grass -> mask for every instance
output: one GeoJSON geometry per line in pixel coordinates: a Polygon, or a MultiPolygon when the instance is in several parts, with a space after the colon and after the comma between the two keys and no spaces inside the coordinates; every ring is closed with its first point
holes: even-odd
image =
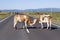
{"type": "Polygon", "coordinates": [[[52,15],[53,19],[52,17],[53,22],[54,22],[60,25],[60,13],[53,13],[52,15]]]}
{"type": "Polygon", "coordinates": [[[32,12],[28,13],[25,13],[25,14],[33,16],[37,18],[40,18],[38,17],[42,14],[48,14],[52,16],[52,22],[56,23],[56,24],[60,25],[60,12],[53,12],[52,14],[49,12],[32,12]]]}
{"type": "Polygon", "coordinates": [[[4,19],[5,17],[10,16],[10,13],[6,12],[0,12],[0,20],[4,19]]]}

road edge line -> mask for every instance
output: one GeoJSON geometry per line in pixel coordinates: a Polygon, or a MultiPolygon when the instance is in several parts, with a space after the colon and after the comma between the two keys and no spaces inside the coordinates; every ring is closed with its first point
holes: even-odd
{"type": "Polygon", "coordinates": [[[60,27],[60,25],[58,25],[54,23],[51,24],[54,25],[58,27],[60,27]]]}
{"type": "Polygon", "coordinates": [[[12,15],[9,16],[1,20],[0,23],[12,16],[12,15]]]}

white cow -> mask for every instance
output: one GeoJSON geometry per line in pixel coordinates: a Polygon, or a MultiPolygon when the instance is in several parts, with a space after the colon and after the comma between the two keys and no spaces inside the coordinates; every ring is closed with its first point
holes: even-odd
{"type": "Polygon", "coordinates": [[[49,27],[49,25],[51,29],[51,18],[53,18],[49,15],[40,15],[40,19],[39,23],[41,23],[41,27],[43,28],[43,23],[47,23],[47,30],[49,27]]]}
{"type": "Polygon", "coordinates": [[[40,15],[39,18],[35,19],[35,23],[34,24],[38,22],[39,23],[41,23],[41,28],[43,28],[43,23],[47,23],[47,30],[49,27],[49,25],[51,29],[51,18],[53,18],[49,15],[40,15]]]}

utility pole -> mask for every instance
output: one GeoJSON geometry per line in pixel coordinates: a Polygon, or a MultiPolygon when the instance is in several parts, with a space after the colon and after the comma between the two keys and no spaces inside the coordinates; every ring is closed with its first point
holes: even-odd
{"type": "Polygon", "coordinates": [[[51,9],[51,17],[52,15],[52,7],[51,9]]]}

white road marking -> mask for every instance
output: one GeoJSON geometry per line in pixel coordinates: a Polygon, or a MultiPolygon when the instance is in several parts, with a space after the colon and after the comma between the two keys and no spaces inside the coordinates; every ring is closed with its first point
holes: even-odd
{"type": "Polygon", "coordinates": [[[60,27],[59,25],[52,23],[52,25],[54,25],[58,27],[60,27]]]}
{"type": "Polygon", "coordinates": [[[12,16],[12,15],[9,16],[1,20],[0,23],[12,16]]]}

